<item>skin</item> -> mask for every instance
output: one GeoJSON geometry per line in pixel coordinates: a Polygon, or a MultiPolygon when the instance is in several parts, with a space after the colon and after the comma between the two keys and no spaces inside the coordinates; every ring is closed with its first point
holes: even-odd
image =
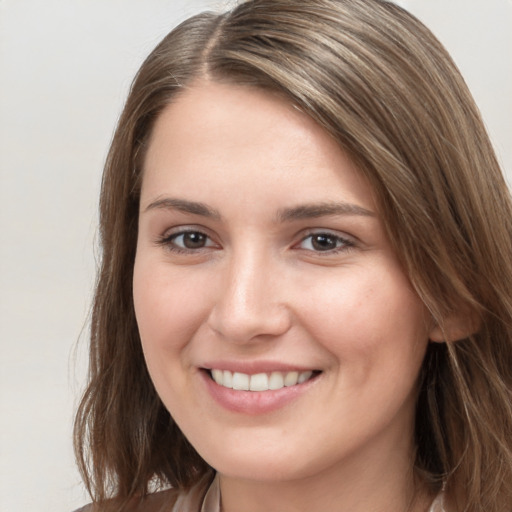
{"type": "Polygon", "coordinates": [[[426,311],[404,273],[384,231],[371,188],[336,142],[316,123],[280,97],[247,87],[200,81],[181,93],[157,119],[146,156],[140,203],[139,234],[133,282],[135,307],[145,358],[155,387],[172,416],[202,457],[219,472],[224,512],[325,510],[378,512],[427,509],[429,497],[412,489],[413,425],[418,375],[432,328],[426,311]],[[228,410],[213,399],[205,384],[205,369],[212,361],[246,365],[285,365],[322,372],[292,400],[269,412],[253,414],[228,410]],[[322,211],[297,206],[338,205],[322,211]]]}

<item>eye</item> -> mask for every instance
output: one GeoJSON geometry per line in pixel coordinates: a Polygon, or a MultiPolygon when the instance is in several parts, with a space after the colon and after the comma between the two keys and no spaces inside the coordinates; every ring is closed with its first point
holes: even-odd
{"type": "Polygon", "coordinates": [[[353,242],[347,239],[329,232],[321,232],[308,235],[301,240],[299,247],[301,249],[318,252],[337,252],[354,246],[353,242]]]}
{"type": "Polygon", "coordinates": [[[163,237],[157,241],[158,244],[163,245],[170,250],[176,252],[194,252],[205,248],[212,247],[216,245],[210,238],[210,237],[201,231],[193,230],[182,230],[163,237]]]}
{"type": "Polygon", "coordinates": [[[198,232],[187,232],[172,236],[171,240],[175,245],[181,248],[192,249],[198,249],[207,246],[208,242],[208,237],[204,233],[198,232]]]}

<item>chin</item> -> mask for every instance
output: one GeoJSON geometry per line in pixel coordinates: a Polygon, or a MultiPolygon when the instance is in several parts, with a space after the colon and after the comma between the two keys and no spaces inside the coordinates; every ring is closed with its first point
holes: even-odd
{"type": "Polygon", "coordinates": [[[249,451],[245,444],[245,450],[226,449],[221,453],[209,451],[203,458],[219,473],[224,476],[236,479],[266,482],[290,481],[310,477],[323,470],[318,468],[313,460],[307,459],[306,454],[300,447],[294,450],[284,450],[273,447],[264,448],[257,445],[249,451]]]}

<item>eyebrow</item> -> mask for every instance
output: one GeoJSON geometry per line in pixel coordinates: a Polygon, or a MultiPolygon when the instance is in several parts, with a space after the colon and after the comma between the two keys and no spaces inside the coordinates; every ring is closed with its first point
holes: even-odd
{"type": "Polygon", "coordinates": [[[312,218],[317,218],[325,216],[352,215],[375,217],[375,213],[365,208],[354,204],[343,202],[327,202],[323,203],[317,203],[301,205],[295,207],[287,208],[280,210],[277,215],[278,222],[287,222],[312,218]]]}
{"type": "Polygon", "coordinates": [[[222,219],[220,213],[216,210],[203,203],[174,198],[161,198],[152,202],[145,208],[144,212],[155,209],[172,209],[187,213],[212,218],[218,220],[222,219]]]}
{"type": "MultiPolygon", "coordinates": [[[[374,217],[375,213],[365,208],[354,204],[343,202],[322,202],[295,206],[279,210],[276,217],[278,222],[289,222],[297,220],[316,218],[326,216],[353,215],[374,217]]],[[[177,210],[182,212],[220,220],[222,217],[216,209],[210,207],[204,203],[174,198],[160,198],[152,202],[145,208],[144,212],[155,209],[168,209],[177,210]]]]}

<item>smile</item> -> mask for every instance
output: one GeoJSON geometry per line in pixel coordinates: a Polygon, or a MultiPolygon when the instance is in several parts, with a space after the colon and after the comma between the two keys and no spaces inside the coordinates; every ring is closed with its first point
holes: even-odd
{"type": "Polygon", "coordinates": [[[259,392],[273,390],[278,390],[287,387],[292,387],[307,381],[319,373],[311,370],[305,371],[290,371],[284,372],[274,371],[270,373],[259,373],[251,375],[239,372],[232,372],[228,370],[212,369],[210,373],[211,378],[220,386],[235,390],[259,392]]]}

